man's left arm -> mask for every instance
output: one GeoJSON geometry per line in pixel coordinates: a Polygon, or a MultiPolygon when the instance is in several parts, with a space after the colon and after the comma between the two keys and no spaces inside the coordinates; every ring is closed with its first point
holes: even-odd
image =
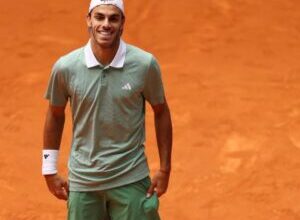
{"type": "Polygon", "coordinates": [[[155,190],[159,198],[167,191],[171,169],[171,164],[172,142],[172,124],[171,120],[170,111],[166,99],[163,104],[151,105],[154,112],[155,127],[157,143],[159,152],[160,164],[160,168],[155,174],[152,179],[152,183],[147,193],[147,197],[150,197],[155,190]]]}

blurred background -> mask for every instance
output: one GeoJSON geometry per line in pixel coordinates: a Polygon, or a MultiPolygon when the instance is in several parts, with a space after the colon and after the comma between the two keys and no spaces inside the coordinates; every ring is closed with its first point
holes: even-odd
{"type": "MultiPolygon", "coordinates": [[[[296,0],[226,0],[152,1],[125,0],[126,20],[124,40],[151,52],[158,58],[162,69],[167,98],[171,109],[174,129],[173,171],[168,193],[161,198],[160,211],[163,220],[267,220],[300,220],[300,61],[300,1],[296,0]]],[[[60,56],[86,44],[88,37],[85,19],[89,1],[54,0],[48,1],[29,0],[25,1],[0,1],[0,62],[1,66],[0,83],[0,220],[64,220],[66,215],[66,203],[54,198],[48,191],[41,173],[41,159],[42,133],[45,115],[48,104],[43,98],[52,65],[60,56]]],[[[148,105],[147,124],[147,153],[152,173],[159,167],[154,131],[153,116],[148,105]]],[[[66,164],[70,147],[71,129],[71,119],[68,113],[59,164],[61,175],[67,176],[66,164]]]]}

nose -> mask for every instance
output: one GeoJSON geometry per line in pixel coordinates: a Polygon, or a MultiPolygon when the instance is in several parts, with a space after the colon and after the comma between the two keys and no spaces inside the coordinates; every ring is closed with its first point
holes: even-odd
{"type": "Polygon", "coordinates": [[[109,29],[111,26],[110,22],[108,18],[106,18],[103,22],[103,28],[109,29]]]}

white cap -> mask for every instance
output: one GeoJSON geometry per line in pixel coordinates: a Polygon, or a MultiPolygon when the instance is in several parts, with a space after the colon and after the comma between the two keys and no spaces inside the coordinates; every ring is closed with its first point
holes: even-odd
{"type": "Polygon", "coordinates": [[[100,5],[113,5],[119,8],[122,12],[124,15],[124,7],[123,0],[91,0],[89,8],[89,13],[96,7],[100,5]]]}

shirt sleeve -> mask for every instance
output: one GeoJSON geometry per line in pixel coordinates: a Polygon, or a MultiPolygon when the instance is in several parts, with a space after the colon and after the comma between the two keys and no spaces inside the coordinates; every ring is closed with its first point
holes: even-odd
{"type": "Polygon", "coordinates": [[[165,98],[164,90],[161,73],[159,65],[157,61],[154,57],[152,57],[148,72],[146,75],[145,80],[143,95],[148,102],[152,105],[160,104],[164,103],[164,96],[165,98]]]}
{"type": "Polygon", "coordinates": [[[67,102],[69,97],[65,79],[64,76],[64,72],[58,60],[54,65],[52,69],[51,75],[49,80],[45,95],[43,96],[47,99],[48,99],[52,106],[53,105],[58,106],[62,106],[66,105],[67,102]]]}

